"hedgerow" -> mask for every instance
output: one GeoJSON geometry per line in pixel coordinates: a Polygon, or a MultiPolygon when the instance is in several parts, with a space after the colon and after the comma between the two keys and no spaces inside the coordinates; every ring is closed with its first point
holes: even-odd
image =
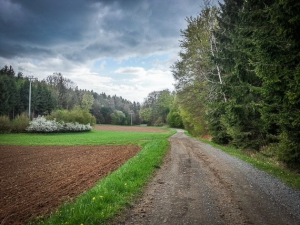
{"type": "Polygon", "coordinates": [[[21,133],[26,131],[26,129],[29,125],[30,120],[29,120],[28,116],[24,113],[21,113],[23,114],[17,116],[12,122],[12,133],[21,133]]]}
{"type": "Polygon", "coordinates": [[[11,131],[12,127],[9,117],[5,115],[1,115],[3,116],[0,116],[0,133],[9,133],[11,131]]]}
{"type": "Polygon", "coordinates": [[[88,124],[92,125],[92,126],[96,124],[96,120],[94,116],[86,110],[85,110],[75,107],[74,109],[70,110],[58,110],[51,112],[51,114],[46,117],[46,119],[51,120],[57,119],[55,120],[59,122],[70,123],[76,123],[76,122],[80,124],[88,124]]]}
{"type": "Polygon", "coordinates": [[[43,116],[39,116],[31,121],[26,129],[29,132],[47,133],[64,132],[75,132],[88,131],[92,130],[92,126],[88,123],[89,124],[80,124],[76,122],[75,123],[71,122],[66,123],[62,121],[57,122],[55,118],[52,120],[48,120],[44,117],[43,116]]]}

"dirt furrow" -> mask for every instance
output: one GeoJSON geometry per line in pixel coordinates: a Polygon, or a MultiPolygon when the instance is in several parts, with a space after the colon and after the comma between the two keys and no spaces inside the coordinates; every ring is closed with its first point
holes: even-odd
{"type": "Polygon", "coordinates": [[[28,221],[33,220],[38,216],[42,216],[53,211],[60,205],[65,202],[69,201],[85,191],[91,188],[102,178],[117,168],[139,152],[140,147],[127,145],[128,146],[26,146],[0,146],[0,225],[8,225],[27,224],[28,221]]]}

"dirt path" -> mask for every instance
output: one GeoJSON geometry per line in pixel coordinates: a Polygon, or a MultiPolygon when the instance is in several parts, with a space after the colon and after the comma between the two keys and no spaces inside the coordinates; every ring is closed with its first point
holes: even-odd
{"type": "Polygon", "coordinates": [[[143,196],[132,209],[127,210],[114,224],[173,224],[232,224],[270,224],[275,225],[280,224],[300,224],[300,192],[292,189],[288,187],[275,178],[270,176],[264,172],[258,170],[240,160],[230,156],[223,152],[208,145],[186,136],[180,129],[179,132],[170,138],[171,148],[163,167],[159,170],[157,174],[147,187],[143,196]]]}

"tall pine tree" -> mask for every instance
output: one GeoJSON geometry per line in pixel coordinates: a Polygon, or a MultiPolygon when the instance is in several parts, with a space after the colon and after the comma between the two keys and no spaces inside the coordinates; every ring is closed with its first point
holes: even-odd
{"type": "Polygon", "coordinates": [[[221,9],[218,19],[219,25],[215,32],[219,51],[214,59],[219,63],[224,74],[223,80],[225,84],[222,87],[228,102],[217,105],[220,109],[219,113],[221,124],[225,127],[226,131],[230,136],[230,143],[238,147],[245,148],[259,149],[261,145],[265,144],[265,133],[262,126],[261,116],[259,110],[260,106],[259,104],[261,99],[260,94],[257,90],[261,84],[261,80],[254,71],[254,67],[250,64],[251,58],[247,51],[251,46],[251,41],[248,40],[251,34],[242,18],[245,10],[244,5],[245,1],[241,0],[225,0],[223,4],[220,4],[221,9]]]}
{"type": "Polygon", "coordinates": [[[284,161],[293,166],[300,166],[300,33],[298,28],[300,27],[300,18],[299,14],[300,8],[300,2],[292,0],[276,0],[271,1],[248,1],[245,5],[251,13],[246,14],[246,19],[252,22],[252,41],[256,47],[250,53],[253,59],[252,63],[258,76],[262,79],[262,84],[261,91],[263,98],[263,102],[261,110],[262,116],[269,134],[278,137],[278,155],[284,161]]]}

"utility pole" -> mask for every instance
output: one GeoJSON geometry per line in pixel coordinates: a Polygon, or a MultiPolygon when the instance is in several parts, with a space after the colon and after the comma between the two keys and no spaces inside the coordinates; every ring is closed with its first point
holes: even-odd
{"type": "Polygon", "coordinates": [[[28,114],[30,120],[31,118],[31,84],[33,80],[34,80],[36,79],[32,76],[29,76],[28,79],[30,84],[29,89],[29,111],[28,114]]]}
{"type": "Polygon", "coordinates": [[[131,127],[132,125],[132,116],[133,112],[130,112],[131,118],[131,127]]]}

